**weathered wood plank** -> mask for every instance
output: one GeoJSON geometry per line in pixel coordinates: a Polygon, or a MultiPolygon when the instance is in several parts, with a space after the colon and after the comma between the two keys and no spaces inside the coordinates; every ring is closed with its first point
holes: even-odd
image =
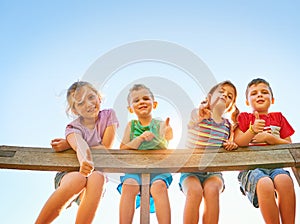
{"type": "Polygon", "coordinates": [[[179,172],[213,171],[232,170],[251,169],[257,167],[271,168],[280,167],[287,167],[294,166],[294,158],[290,155],[289,150],[277,150],[275,158],[274,153],[270,151],[250,152],[242,152],[218,153],[188,154],[184,155],[179,153],[179,154],[175,151],[169,154],[153,154],[150,152],[146,154],[128,154],[120,155],[116,154],[108,155],[93,155],[94,162],[97,169],[107,172],[117,172],[121,169],[125,172],[138,172],[149,173],[172,172],[172,173],[179,172]]]}
{"type": "Polygon", "coordinates": [[[292,170],[297,181],[300,188],[300,150],[295,148],[291,148],[293,149],[290,149],[290,151],[295,161],[295,165],[296,166],[292,167],[292,170]]]}
{"type": "Polygon", "coordinates": [[[37,148],[13,147],[1,146],[0,149],[1,152],[0,157],[0,168],[13,169],[31,170],[54,171],[60,171],[67,170],[65,171],[78,170],[79,168],[79,164],[77,159],[75,153],[70,151],[62,153],[55,153],[52,149],[44,148],[37,148]],[[6,153],[6,156],[2,157],[1,154],[3,154],[6,153]],[[9,157],[7,152],[11,152],[9,157]]]}
{"type": "MultiPolygon", "coordinates": [[[[181,172],[230,171],[237,170],[252,169],[257,167],[266,168],[292,167],[296,178],[300,187],[300,143],[271,146],[240,148],[234,151],[227,151],[223,149],[199,149],[195,150],[187,149],[165,150],[149,150],[145,151],[139,150],[93,150],[92,153],[95,166],[96,169],[112,173],[142,173],[141,206],[141,210],[140,223],[149,223],[150,218],[149,209],[149,187],[150,173],[172,172],[170,173],[181,172]]],[[[79,169],[79,165],[74,151],[70,150],[60,153],[56,153],[49,148],[6,146],[0,146],[0,168],[9,169],[56,171],[70,171],[79,169]]]]}
{"type": "Polygon", "coordinates": [[[149,214],[150,207],[149,203],[150,197],[150,174],[141,174],[142,183],[141,190],[141,196],[140,215],[140,224],[146,224],[150,223],[150,212],[149,214]]]}
{"type": "Polygon", "coordinates": [[[300,167],[300,148],[293,148],[289,149],[291,154],[293,157],[295,161],[295,167],[300,167]]]}
{"type": "MultiPolygon", "coordinates": [[[[235,151],[227,152],[223,150],[151,150],[147,151],[125,150],[93,150],[93,158],[96,168],[105,172],[110,172],[114,173],[125,172],[133,173],[140,172],[144,173],[177,172],[215,171],[228,170],[226,171],[249,169],[257,167],[269,168],[282,167],[291,167],[295,166],[295,160],[291,154],[289,149],[284,149],[280,148],[275,150],[245,150],[243,149],[235,151]]],[[[40,148],[10,147],[0,147],[1,154],[0,154],[0,168],[13,169],[44,170],[51,170],[55,171],[68,170],[79,170],[79,165],[75,154],[72,150],[62,153],[56,153],[52,150],[47,148],[40,148]],[[5,152],[5,156],[1,156],[5,152]]]]}
{"type": "Polygon", "coordinates": [[[292,170],[296,179],[298,183],[299,188],[300,186],[300,167],[292,167],[292,170]]]}

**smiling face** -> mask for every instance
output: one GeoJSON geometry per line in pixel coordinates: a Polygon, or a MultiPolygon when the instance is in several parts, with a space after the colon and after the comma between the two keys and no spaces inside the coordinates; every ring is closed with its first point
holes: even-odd
{"type": "Polygon", "coordinates": [[[256,111],[260,113],[261,114],[267,114],[269,109],[270,105],[274,103],[274,99],[270,88],[266,83],[257,83],[259,84],[254,84],[249,86],[247,90],[247,97],[246,104],[252,108],[253,112],[256,111]]]}
{"type": "Polygon", "coordinates": [[[73,103],[72,112],[77,115],[85,119],[96,119],[100,110],[100,102],[101,104],[100,98],[95,91],[90,88],[86,86],[82,86],[84,87],[79,88],[74,92],[73,97],[73,103]]]}
{"type": "Polygon", "coordinates": [[[139,88],[141,89],[138,89],[131,91],[129,98],[129,104],[128,109],[131,113],[135,113],[139,118],[144,118],[150,116],[151,116],[151,111],[156,108],[157,104],[152,95],[148,90],[144,88],[139,88]]]}

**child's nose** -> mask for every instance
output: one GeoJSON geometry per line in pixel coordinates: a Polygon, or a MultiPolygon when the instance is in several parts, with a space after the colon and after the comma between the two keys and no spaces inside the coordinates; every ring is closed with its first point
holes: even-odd
{"type": "Polygon", "coordinates": [[[258,95],[259,98],[260,96],[261,98],[262,94],[259,90],[258,95]]]}
{"type": "Polygon", "coordinates": [[[87,102],[87,106],[93,105],[93,101],[89,100],[87,102]]]}

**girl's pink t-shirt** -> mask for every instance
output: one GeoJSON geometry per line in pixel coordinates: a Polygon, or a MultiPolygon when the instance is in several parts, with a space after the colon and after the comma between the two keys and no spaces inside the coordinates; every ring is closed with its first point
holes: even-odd
{"type": "Polygon", "coordinates": [[[68,135],[72,133],[76,133],[80,134],[90,147],[95,146],[102,144],[102,140],[105,129],[110,126],[115,125],[118,127],[119,124],[116,115],[115,111],[112,109],[104,109],[99,112],[97,121],[96,122],[94,129],[90,129],[84,126],[80,121],[80,117],[76,119],[67,125],[65,132],[65,136],[67,137],[68,135]]]}

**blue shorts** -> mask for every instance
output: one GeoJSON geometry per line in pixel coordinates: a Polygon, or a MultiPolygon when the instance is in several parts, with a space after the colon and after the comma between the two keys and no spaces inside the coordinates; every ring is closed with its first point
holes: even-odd
{"type": "Polygon", "coordinates": [[[273,169],[269,169],[257,168],[253,170],[251,170],[241,171],[238,176],[238,180],[240,184],[240,189],[243,194],[246,195],[254,207],[258,208],[259,207],[258,200],[256,192],[256,187],[257,183],[260,179],[264,177],[268,177],[272,179],[273,182],[275,180],[274,179],[277,175],[281,174],[285,174],[289,176],[291,176],[289,172],[281,168],[273,169]]]}
{"type": "Polygon", "coordinates": [[[191,176],[195,176],[200,182],[202,184],[209,178],[214,176],[218,177],[222,180],[223,186],[223,190],[221,191],[224,191],[225,187],[223,176],[224,175],[220,172],[198,172],[196,173],[181,173],[181,175],[179,183],[180,190],[183,191],[182,188],[183,181],[188,177],[191,176]]]}
{"type": "MultiPolygon", "coordinates": [[[[157,174],[154,173],[150,174],[150,187],[154,181],[159,180],[163,180],[168,189],[173,180],[172,175],[169,173],[163,173],[157,174]]],[[[139,185],[143,184],[142,183],[141,178],[141,174],[133,173],[135,174],[133,174],[128,173],[123,176],[120,177],[120,179],[121,183],[118,185],[117,189],[120,194],[122,193],[122,186],[125,180],[128,179],[132,179],[136,180],[139,185]]],[[[150,196],[150,202],[149,200],[150,206],[150,213],[155,213],[155,208],[154,201],[151,195],[150,196]]],[[[141,197],[139,193],[136,198],[136,208],[140,207],[140,203],[141,197]]]]}

